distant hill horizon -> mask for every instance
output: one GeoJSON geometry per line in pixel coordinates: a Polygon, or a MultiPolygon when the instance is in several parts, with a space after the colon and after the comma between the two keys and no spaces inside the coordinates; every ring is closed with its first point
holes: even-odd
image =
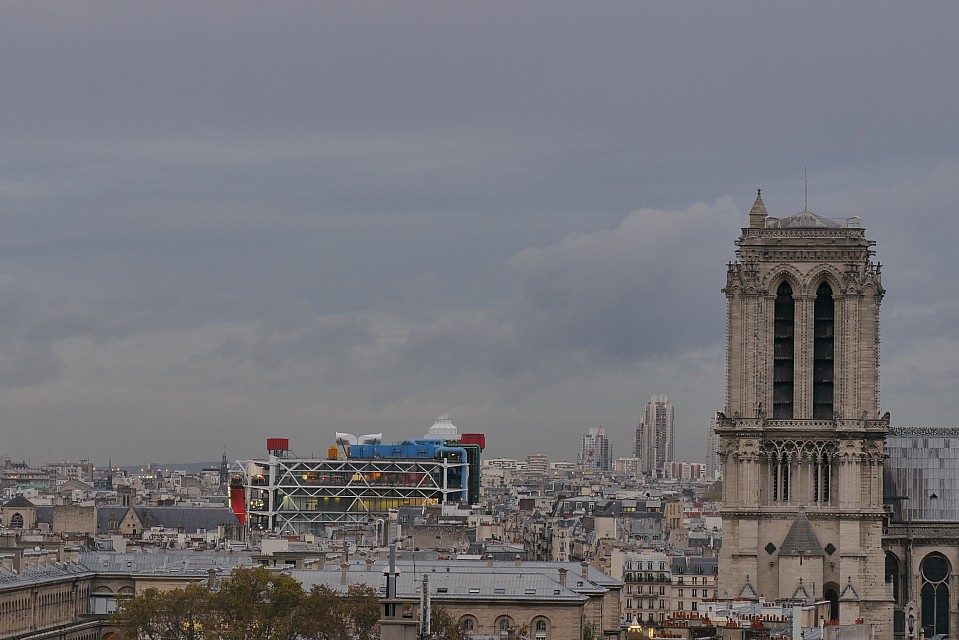
{"type": "Polygon", "coordinates": [[[152,463],[141,465],[117,465],[117,468],[121,469],[130,473],[138,473],[147,469],[150,464],[157,469],[174,471],[179,469],[188,473],[195,474],[206,468],[214,468],[219,469],[221,462],[219,459],[214,461],[204,461],[189,463],[152,463]]]}

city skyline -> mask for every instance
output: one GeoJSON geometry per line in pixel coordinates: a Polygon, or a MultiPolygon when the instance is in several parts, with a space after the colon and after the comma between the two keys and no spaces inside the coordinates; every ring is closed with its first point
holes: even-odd
{"type": "Polygon", "coordinates": [[[952,124],[959,88],[953,83],[958,7],[950,3],[848,5],[695,5],[504,3],[440,6],[430,2],[319,5],[147,2],[117,8],[87,3],[6,6],[0,32],[4,148],[0,152],[0,423],[6,437],[0,454],[41,464],[66,458],[137,463],[261,455],[266,437],[287,436],[297,451],[322,453],[337,432],[382,432],[388,442],[421,434],[437,416],[449,415],[464,432],[486,432],[491,456],[541,452],[556,460],[574,457],[584,428],[604,424],[615,457],[628,455],[641,405],[652,392],[665,392],[678,407],[675,458],[703,460],[707,422],[724,404],[723,284],[728,251],[760,186],[770,215],[784,217],[808,208],[829,218],[861,217],[889,270],[883,307],[880,405],[896,425],[955,425],[959,368],[959,285],[951,239],[959,233],[959,132],[952,124]]]}

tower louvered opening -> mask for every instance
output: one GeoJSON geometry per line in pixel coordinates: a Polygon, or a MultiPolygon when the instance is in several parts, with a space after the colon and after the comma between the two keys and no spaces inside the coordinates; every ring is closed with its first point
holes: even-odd
{"type": "Polygon", "coordinates": [[[784,282],[777,289],[774,312],[774,346],[773,397],[773,418],[778,419],[792,419],[794,415],[793,399],[794,383],[794,302],[792,290],[788,283],[784,282]]]}
{"type": "Polygon", "coordinates": [[[828,284],[823,283],[818,286],[814,308],[813,388],[813,419],[832,419],[834,415],[833,401],[834,397],[834,305],[832,289],[828,284]]]}

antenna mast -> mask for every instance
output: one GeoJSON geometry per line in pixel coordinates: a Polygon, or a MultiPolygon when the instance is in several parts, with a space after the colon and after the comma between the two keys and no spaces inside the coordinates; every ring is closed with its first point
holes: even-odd
{"type": "Polygon", "coordinates": [[[806,170],[806,166],[804,163],[804,210],[808,212],[808,182],[806,170]]]}

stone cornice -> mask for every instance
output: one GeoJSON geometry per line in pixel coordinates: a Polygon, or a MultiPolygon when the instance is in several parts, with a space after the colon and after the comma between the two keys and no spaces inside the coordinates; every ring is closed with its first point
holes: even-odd
{"type": "Polygon", "coordinates": [[[905,437],[914,436],[936,437],[959,436],[959,427],[953,426],[948,427],[930,426],[898,426],[889,428],[889,436],[901,436],[905,437]]]}

